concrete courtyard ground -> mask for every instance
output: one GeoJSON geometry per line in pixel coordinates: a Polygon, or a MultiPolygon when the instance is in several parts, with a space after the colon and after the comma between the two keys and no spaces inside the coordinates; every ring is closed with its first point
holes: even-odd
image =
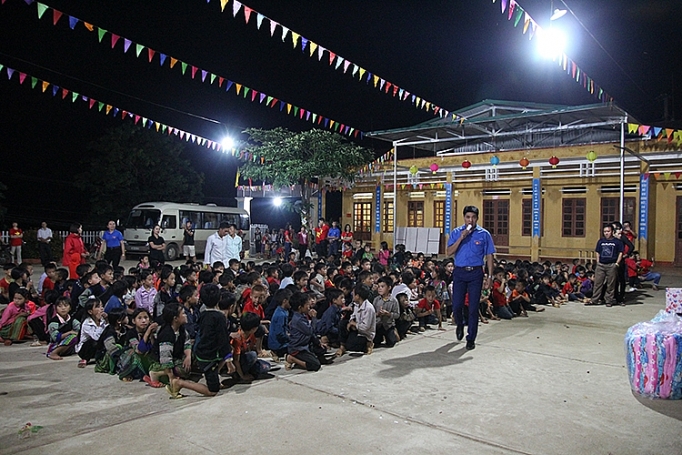
{"type": "MultiPolygon", "coordinates": [[[[58,362],[45,359],[44,349],[20,345],[0,348],[0,454],[72,454],[171,453],[366,454],[383,453],[552,454],[682,454],[682,402],[639,399],[630,392],[624,354],[624,334],[629,326],[652,318],[665,304],[665,292],[647,290],[629,294],[626,307],[585,307],[573,303],[524,318],[481,325],[476,350],[466,351],[450,325],[446,332],[431,331],[411,337],[391,349],[378,349],[370,356],[355,358],[345,356],[316,373],[278,370],[272,379],[234,386],[209,399],[192,395],[180,400],[170,400],[164,390],[151,389],[142,383],[122,383],[115,377],[77,369],[74,356],[58,362]],[[43,428],[22,439],[18,432],[27,422],[43,428]]],[[[664,270],[663,286],[682,287],[682,277],[677,269],[664,270]]]]}

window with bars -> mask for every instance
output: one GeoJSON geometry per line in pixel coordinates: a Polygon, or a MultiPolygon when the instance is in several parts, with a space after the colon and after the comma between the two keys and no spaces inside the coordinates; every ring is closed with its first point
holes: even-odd
{"type": "Polygon", "coordinates": [[[362,240],[369,240],[371,237],[372,213],[372,204],[369,202],[358,202],[354,203],[353,214],[353,224],[354,238],[362,240]]]}
{"type": "Polygon", "coordinates": [[[434,217],[433,224],[434,227],[440,228],[442,234],[444,230],[445,224],[445,201],[434,201],[433,210],[434,217]]]}
{"type": "MultiPolygon", "coordinates": [[[[620,220],[619,202],[621,198],[617,197],[603,197],[601,200],[601,224],[599,227],[601,233],[601,227],[605,224],[620,220]]],[[[623,220],[619,221],[630,221],[631,223],[635,221],[635,197],[625,197],[623,203],[623,220]]]]}
{"type": "Polygon", "coordinates": [[[383,210],[383,218],[382,222],[383,228],[383,232],[388,233],[392,233],[394,229],[394,205],[393,201],[384,201],[383,210]]]}
{"type": "MultiPolygon", "coordinates": [[[[522,236],[532,236],[532,199],[522,199],[522,236]]],[[[542,199],[541,204],[541,219],[540,228],[541,228],[540,237],[544,236],[544,209],[545,205],[544,203],[544,199],[542,199]]]]}
{"type": "Polygon", "coordinates": [[[586,205],[586,198],[564,198],[562,201],[562,237],[585,237],[586,205]]]}
{"type": "Polygon", "coordinates": [[[424,227],[424,201],[408,201],[408,227],[424,227]]]}

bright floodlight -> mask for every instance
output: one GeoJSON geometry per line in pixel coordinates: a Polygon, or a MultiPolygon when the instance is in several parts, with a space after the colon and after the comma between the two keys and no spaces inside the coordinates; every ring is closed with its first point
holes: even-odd
{"type": "Polygon", "coordinates": [[[555,58],[563,54],[566,43],[566,35],[554,26],[547,29],[541,29],[541,33],[538,34],[538,51],[540,55],[546,58],[555,58]]]}
{"type": "Polygon", "coordinates": [[[282,201],[283,202],[281,197],[275,197],[273,200],[273,205],[276,207],[280,207],[282,205],[282,201]]]}
{"type": "Polygon", "coordinates": [[[224,137],[221,142],[221,146],[224,151],[227,150],[231,150],[233,149],[235,144],[234,141],[231,137],[224,137]]]}
{"type": "Polygon", "coordinates": [[[564,16],[567,12],[567,10],[557,9],[555,9],[551,17],[550,16],[550,21],[558,20],[560,18],[564,16]]]}

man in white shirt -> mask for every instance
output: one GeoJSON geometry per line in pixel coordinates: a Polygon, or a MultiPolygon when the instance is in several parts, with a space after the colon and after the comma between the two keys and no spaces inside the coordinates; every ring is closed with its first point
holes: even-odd
{"type": "Polygon", "coordinates": [[[221,262],[226,266],[230,258],[226,256],[226,245],[228,229],[230,225],[226,222],[221,222],[217,232],[208,237],[204,257],[205,263],[212,267],[215,262],[221,262]]]}
{"type": "Polygon", "coordinates": [[[237,235],[236,230],[236,224],[230,224],[227,230],[227,234],[225,242],[225,263],[227,264],[230,259],[236,259],[241,261],[243,255],[242,248],[242,240],[241,236],[237,235]]]}
{"type": "Polygon", "coordinates": [[[51,258],[50,243],[52,239],[53,235],[52,230],[48,228],[46,222],[41,222],[41,229],[38,230],[37,235],[38,244],[40,257],[43,267],[47,266],[51,262],[51,258]]]}

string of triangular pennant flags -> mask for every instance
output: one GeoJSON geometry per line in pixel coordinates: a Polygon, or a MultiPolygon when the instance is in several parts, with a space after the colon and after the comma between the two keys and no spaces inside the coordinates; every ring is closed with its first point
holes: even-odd
{"type": "Polygon", "coordinates": [[[646,139],[655,139],[661,141],[666,139],[669,144],[676,142],[677,146],[682,146],[682,130],[678,130],[669,128],[665,128],[646,125],[642,125],[633,123],[628,123],[628,134],[636,134],[646,139]]]}
{"type": "MultiPolygon", "coordinates": [[[[289,36],[294,49],[299,49],[310,57],[317,56],[318,61],[328,62],[329,66],[346,74],[350,73],[355,80],[371,84],[379,91],[397,98],[402,101],[410,101],[416,108],[444,118],[449,118],[453,121],[464,121],[462,117],[404,89],[397,84],[389,81],[353,62],[343,57],[337,53],[305,37],[283,24],[272,19],[237,0],[232,0],[232,16],[236,18],[237,14],[242,10],[245,23],[249,23],[252,17],[255,17],[256,25],[259,30],[263,27],[263,22],[269,25],[270,36],[274,38],[278,27],[281,27],[281,39],[284,43],[289,36]]],[[[219,0],[221,11],[224,12],[229,0],[219,0]]]]}
{"type": "Polygon", "coordinates": [[[365,174],[370,174],[381,171],[384,163],[391,160],[395,152],[392,147],[390,150],[366,165],[361,168],[357,173],[361,176],[365,174]]]}
{"type": "Polygon", "coordinates": [[[223,147],[221,143],[171,126],[103,102],[56,84],[6,66],[0,62],[0,74],[5,70],[8,80],[16,79],[21,86],[28,81],[31,89],[39,89],[43,93],[47,93],[57,98],[74,103],[80,101],[86,103],[89,110],[95,109],[99,112],[116,117],[120,117],[121,120],[132,119],[133,123],[149,129],[155,128],[158,133],[178,136],[182,140],[217,151],[228,153],[243,161],[263,162],[260,157],[245,151],[240,151],[235,148],[227,149],[223,147]]]}
{"type": "MultiPolygon", "coordinates": [[[[242,84],[238,83],[166,54],[90,23],[67,14],[69,26],[73,31],[80,22],[90,32],[97,32],[97,36],[100,43],[104,42],[106,36],[110,35],[111,50],[115,48],[117,43],[121,42],[124,54],[133,49],[137,58],[144,54],[151,65],[157,55],[160,66],[165,68],[165,63],[168,62],[168,69],[179,67],[183,76],[188,72],[192,79],[201,78],[201,82],[211,85],[217,83],[219,88],[224,88],[227,93],[233,88],[236,95],[260,104],[264,104],[270,108],[279,107],[279,111],[295,117],[299,119],[344,135],[362,139],[365,133],[348,125],[295,105],[242,84]]],[[[52,24],[56,26],[65,13],[43,3],[32,0],[23,0],[28,4],[37,3],[38,20],[42,18],[48,10],[52,10],[52,24]]]]}
{"type": "MultiPolygon", "coordinates": [[[[615,100],[609,95],[571,59],[564,53],[563,53],[555,59],[562,70],[593,96],[606,104],[615,100]]],[[[506,14],[508,21],[512,21],[515,28],[523,21],[523,34],[529,33],[529,41],[537,34],[543,32],[542,28],[520,4],[514,0],[500,0],[501,14],[506,14]]],[[[497,0],[492,0],[493,4],[497,0]]]]}

